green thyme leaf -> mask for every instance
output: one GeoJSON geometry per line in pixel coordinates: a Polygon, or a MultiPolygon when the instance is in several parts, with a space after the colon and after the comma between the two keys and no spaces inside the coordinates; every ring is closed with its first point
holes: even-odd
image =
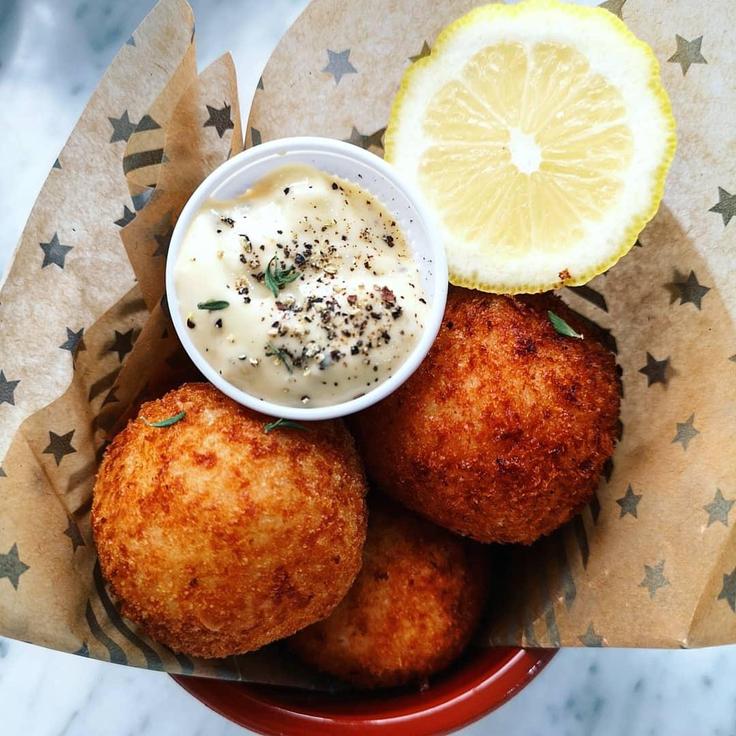
{"type": "Polygon", "coordinates": [[[168,418],[162,420],[151,422],[147,421],[145,418],[141,417],[142,421],[149,427],[160,428],[168,427],[178,422],[183,419],[186,415],[186,411],[182,411],[168,418]]]}
{"type": "Polygon", "coordinates": [[[280,269],[277,256],[273,256],[268,263],[264,275],[264,282],[266,286],[272,293],[274,297],[278,297],[280,289],[287,284],[292,282],[299,277],[299,273],[295,270],[293,266],[286,269],[280,269]]]}
{"type": "Polygon", "coordinates": [[[222,300],[210,300],[205,302],[201,302],[197,304],[197,308],[202,310],[215,311],[224,309],[229,306],[229,302],[222,300]]]}
{"type": "Polygon", "coordinates": [[[283,349],[276,347],[270,342],[266,344],[265,355],[269,357],[277,357],[283,364],[289,373],[292,373],[293,371],[290,361],[290,355],[283,349]]]}
{"type": "Polygon", "coordinates": [[[563,319],[553,312],[548,310],[547,314],[550,322],[556,331],[558,333],[564,336],[580,339],[584,339],[584,336],[576,331],[563,319]]]}
{"type": "Polygon", "coordinates": [[[273,430],[285,428],[291,429],[295,429],[304,431],[308,431],[306,426],[297,422],[282,418],[280,418],[272,422],[264,424],[264,432],[267,434],[273,430]]]}

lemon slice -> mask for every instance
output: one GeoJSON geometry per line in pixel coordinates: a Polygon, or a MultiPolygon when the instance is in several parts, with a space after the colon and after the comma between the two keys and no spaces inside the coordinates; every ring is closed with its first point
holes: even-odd
{"type": "Polygon", "coordinates": [[[437,215],[447,252],[452,283],[502,293],[534,292],[584,283],[608,268],[630,249],[642,229],[657,211],[675,147],[675,132],[670,103],[659,77],[659,65],[650,47],[636,37],[608,10],[568,5],[552,0],[530,0],[514,6],[495,4],[477,8],[443,30],[430,55],[412,65],[406,72],[393,106],[385,138],[386,158],[421,190],[437,215]]]}

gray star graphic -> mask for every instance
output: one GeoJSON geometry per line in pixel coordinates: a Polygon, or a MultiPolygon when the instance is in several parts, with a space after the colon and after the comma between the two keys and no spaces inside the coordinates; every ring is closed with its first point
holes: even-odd
{"type": "Polygon", "coordinates": [[[336,85],[341,81],[342,77],[348,74],[353,74],[357,73],[357,69],[349,62],[350,48],[337,53],[327,48],[328,59],[328,63],[321,71],[332,75],[335,81],[336,85]]]}
{"type": "Polygon", "coordinates": [[[53,263],[63,269],[65,265],[65,258],[67,254],[73,247],[61,244],[58,238],[56,231],[49,242],[39,244],[44,253],[42,269],[53,263]]]}
{"type": "Polygon", "coordinates": [[[260,90],[264,90],[263,77],[261,76],[258,81],[257,85],[257,89],[260,90]]]}
{"type": "Polygon", "coordinates": [[[0,464],[0,478],[7,477],[7,474],[2,466],[0,464]]]}
{"type": "Polygon", "coordinates": [[[710,288],[699,283],[693,270],[691,270],[686,280],[681,273],[675,271],[674,281],[665,286],[670,292],[670,304],[680,299],[680,306],[690,302],[700,311],[703,297],[710,291],[710,288]]]}
{"type": "Polygon", "coordinates": [[[101,405],[103,407],[109,403],[119,402],[119,399],[116,394],[117,387],[113,386],[107,394],[104,399],[101,405]]]}
{"type": "Polygon", "coordinates": [[[127,110],[125,110],[120,118],[107,117],[113,128],[113,132],[109,143],[114,143],[120,141],[127,141],[135,130],[136,126],[135,123],[131,122],[127,110]]]}
{"type": "Polygon", "coordinates": [[[578,636],[578,640],[581,642],[583,646],[590,647],[601,647],[605,646],[603,637],[595,631],[592,621],[588,626],[584,634],[578,636]]]}
{"type": "Polygon", "coordinates": [[[59,466],[64,456],[75,453],[77,450],[73,447],[71,443],[75,430],[71,430],[63,435],[59,435],[49,430],[49,445],[43,450],[43,454],[53,454],[57,466],[59,466]]]}
{"type": "Polygon", "coordinates": [[[702,56],[701,47],[703,35],[691,41],[689,41],[676,34],[677,51],[668,59],[668,62],[680,64],[682,71],[684,77],[692,64],[707,64],[706,59],[702,56]]]}
{"type": "Polygon", "coordinates": [[[13,545],[7,554],[0,554],[0,579],[7,578],[10,582],[14,589],[18,590],[19,580],[20,576],[28,570],[29,566],[22,562],[19,557],[17,543],[13,545]]]}
{"type": "Polygon", "coordinates": [[[146,131],[160,129],[161,127],[149,114],[145,114],[140,121],[136,127],[136,131],[146,131]]]}
{"type": "MultiPolygon", "coordinates": [[[[161,233],[154,235],[154,239],[156,240],[157,246],[152,255],[155,257],[165,257],[167,255],[174,229],[173,225],[168,225],[161,233]]],[[[170,221],[170,218],[166,217],[166,221],[170,221]]]]}
{"type": "Polygon", "coordinates": [[[736,363],[736,354],[733,355],[729,357],[729,361],[736,363]]]}
{"type": "Polygon", "coordinates": [[[373,146],[377,148],[383,148],[383,138],[386,128],[384,127],[377,130],[371,134],[361,134],[353,125],[350,137],[343,141],[360,147],[367,150],[373,146]]]}
{"type": "Polygon", "coordinates": [[[638,519],[637,507],[644,494],[635,494],[630,483],[627,488],[624,496],[616,500],[616,502],[621,508],[619,518],[623,518],[625,515],[629,514],[638,519]]]}
{"type": "Polygon", "coordinates": [[[113,222],[114,224],[120,227],[124,227],[132,221],[136,217],[135,213],[128,208],[127,205],[124,205],[124,209],[123,216],[119,219],[113,222]]]}
{"type": "Polygon", "coordinates": [[[430,55],[431,53],[431,48],[425,39],[423,43],[421,50],[418,54],[409,57],[410,62],[415,62],[430,55]]]}
{"type": "Polygon", "coordinates": [[[675,437],[673,438],[672,443],[678,442],[682,444],[684,450],[687,450],[690,442],[694,438],[701,432],[694,427],[694,414],[691,414],[689,418],[683,423],[676,423],[677,428],[675,437]]]}
{"type": "Polygon", "coordinates": [[[52,167],[53,169],[57,169],[61,170],[62,168],[59,158],[57,157],[52,167]]]}
{"type": "Polygon", "coordinates": [[[251,127],[251,146],[261,145],[262,141],[262,137],[261,132],[257,129],[251,127]]]}
{"type": "Polygon", "coordinates": [[[86,349],[83,338],[84,328],[80,328],[80,330],[76,332],[72,331],[69,327],[66,327],[67,338],[65,342],[58,347],[61,349],[68,350],[74,357],[78,352],[86,349]]]}
{"type": "Polygon", "coordinates": [[[72,653],[72,654],[85,657],[89,657],[89,651],[88,647],[87,642],[83,642],[82,647],[72,653]]]}
{"type": "Polygon", "coordinates": [[[657,360],[647,351],[646,356],[647,365],[639,369],[639,372],[643,374],[647,377],[647,387],[657,383],[661,383],[666,385],[668,381],[667,375],[669,366],[669,357],[662,360],[657,360]]]}
{"type": "Polygon", "coordinates": [[[15,405],[14,392],[21,380],[7,380],[3,371],[0,369],[0,405],[7,403],[11,405],[15,405]]]}
{"type": "Polygon", "coordinates": [[[85,542],[77,525],[71,517],[69,517],[67,529],[62,533],[67,536],[68,536],[71,541],[73,548],[74,553],[79,546],[86,546],[85,542]]]}
{"type": "Polygon", "coordinates": [[[627,0],[605,0],[604,2],[600,3],[598,7],[604,8],[612,13],[621,19],[623,18],[622,13],[622,9],[627,0]]]}
{"type": "Polygon", "coordinates": [[[656,563],[654,566],[644,565],[645,573],[645,577],[639,585],[639,587],[644,587],[648,589],[651,598],[654,598],[657,590],[670,584],[669,580],[664,576],[663,572],[665,561],[662,560],[656,563]]]}
{"type": "Polygon", "coordinates": [[[222,138],[226,130],[234,128],[234,124],[231,118],[231,105],[223,103],[223,107],[219,109],[206,105],[209,115],[208,120],[204,123],[203,127],[215,127],[220,138],[222,138]]]}
{"type": "Polygon", "coordinates": [[[728,516],[731,509],[735,502],[735,500],[725,499],[720,489],[716,489],[714,500],[702,508],[708,513],[707,527],[716,522],[721,522],[724,526],[728,526],[728,516]]]}
{"type": "Polygon", "coordinates": [[[125,356],[132,350],[134,341],[133,328],[124,333],[122,333],[115,329],[115,337],[111,345],[108,349],[108,352],[117,352],[119,360],[121,363],[125,356]]]}
{"type": "MultiPolygon", "coordinates": [[[[136,212],[140,211],[149,201],[155,189],[151,187],[147,187],[140,192],[141,193],[130,195],[136,212]]],[[[162,156],[162,163],[164,162],[162,156]]]]}
{"type": "Polygon", "coordinates": [[[731,219],[736,216],[736,194],[731,194],[720,186],[718,188],[719,198],[719,202],[707,211],[717,213],[722,216],[724,226],[727,226],[731,219]]]}
{"type": "Polygon", "coordinates": [[[726,600],[732,611],[736,612],[736,568],[729,574],[724,574],[722,588],[717,598],[719,600],[726,600]]]}

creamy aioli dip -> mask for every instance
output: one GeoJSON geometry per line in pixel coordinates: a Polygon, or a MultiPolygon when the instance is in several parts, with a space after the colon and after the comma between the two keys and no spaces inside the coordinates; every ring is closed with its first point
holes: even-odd
{"type": "Polygon", "coordinates": [[[386,380],[409,355],[420,337],[429,310],[417,265],[394,218],[375,197],[357,185],[306,165],[292,165],[279,168],[231,201],[209,201],[194,217],[186,234],[175,265],[175,283],[181,316],[197,349],[207,362],[231,384],[259,398],[288,406],[317,407],[340,403],[360,396],[386,380]]]}

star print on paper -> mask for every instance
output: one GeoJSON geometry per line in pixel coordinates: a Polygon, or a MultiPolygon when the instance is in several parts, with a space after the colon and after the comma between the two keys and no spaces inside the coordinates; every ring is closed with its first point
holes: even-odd
{"type": "Polygon", "coordinates": [[[622,11],[626,0],[605,0],[605,2],[600,3],[598,7],[604,8],[618,17],[618,18],[623,19],[622,11]]]}
{"type": "Polygon", "coordinates": [[[685,451],[687,450],[690,442],[701,432],[694,427],[694,414],[691,414],[689,418],[684,422],[675,424],[677,428],[675,436],[672,441],[672,443],[680,443],[685,451]]]}
{"type": "Polygon", "coordinates": [[[64,270],[65,265],[65,256],[72,250],[73,246],[64,245],[60,243],[56,231],[49,242],[39,244],[44,253],[42,268],[54,264],[64,270]]]}
{"type": "Polygon", "coordinates": [[[7,403],[11,405],[15,405],[14,393],[21,379],[13,380],[8,380],[2,370],[0,370],[0,405],[7,403]]]}
{"type": "Polygon", "coordinates": [[[578,636],[578,640],[582,643],[583,646],[590,647],[604,647],[604,640],[602,636],[596,632],[591,621],[586,630],[582,635],[578,636]]]}
{"type": "Polygon", "coordinates": [[[119,361],[122,362],[125,356],[132,350],[134,341],[133,333],[134,331],[132,327],[131,329],[124,333],[115,330],[115,336],[111,345],[108,349],[108,352],[116,352],[118,355],[119,361]]]}
{"type": "MultiPolygon", "coordinates": [[[[150,187],[146,187],[145,189],[137,194],[130,195],[136,212],[140,211],[147,204],[156,188],[150,187]]],[[[164,162],[164,158],[162,155],[162,163],[164,162]]]]}
{"type": "Polygon", "coordinates": [[[710,287],[700,284],[693,270],[691,270],[686,280],[679,272],[675,271],[675,280],[665,286],[670,292],[670,304],[680,299],[680,306],[690,302],[700,311],[702,307],[702,301],[706,294],[710,291],[710,287]]]}
{"type": "Polygon", "coordinates": [[[103,407],[109,403],[112,403],[120,401],[116,394],[117,387],[113,386],[107,394],[103,400],[101,406],[103,407]]]}
{"type": "Polygon", "coordinates": [[[261,133],[258,129],[251,127],[251,146],[256,146],[262,144],[262,137],[261,133]]]}
{"type": "Polygon", "coordinates": [[[349,62],[350,48],[337,53],[327,48],[328,59],[328,63],[321,71],[324,73],[328,73],[333,76],[336,85],[339,84],[344,75],[357,73],[357,69],[349,62]]]}
{"type": "Polygon", "coordinates": [[[0,478],[8,477],[3,467],[1,465],[0,468],[0,478]]]}
{"type": "Polygon", "coordinates": [[[61,170],[62,168],[59,158],[57,157],[52,166],[53,169],[56,169],[61,170]]]}
{"type": "Polygon", "coordinates": [[[367,150],[372,147],[383,148],[383,139],[386,129],[385,127],[378,129],[374,133],[365,135],[361,134],[353,125],[350,137],[343,141],[360,147],[367,150]]]}
{"type": "Polygon", "coordinates": [[[260,90],[264,90],[263,76],[260,76],[257,85],[257,89],[260,90]]]}
{"type": "Polygon", "coordinates": [[[635,518],[638,518],[637,507],[643,496],[643,494],[634,494],[631,484],[628,484],[627,488],[624,496],[616,500],[616,502],[620,507],[620,514],[619,518],[623,518],[625,515],[629,514],[635,518]]]}
{"type": "Polygon", "coordinates": [[[409,57],[410,62],[415,62],[430,55],[431,53],[431,48],[425,39],[419,53],[415,55],[409,57]]]}
{"type": "Polygon", "coordinates": [[[67,340],[59,346],[59,348],[70,352],[74,357],[79,352],[86,349],[83,338],[84,328],[81,328],[76,332],[67,327],[66,328],[67,340]]]}
{"type": "Polygon", "coordinates": [[[13,544],[8,553],[4,554],[0,553],[0,579],[7,578],[10,582],[16,591],[19,585],[19,578],[31,567],[20,560],[17,544],[13,544]]]}
{"type": "Polygon", "coordinates": [[[71,541],[73,549],[74,553],[79,546],[86,546],[83,538],[75,521],[69,516],[67,529],[62,533],[67,536],[68,536],[71,541]]]}
{"type": "Polygon", "coordinates": [[[717,598],[719,600],[726,600],[732,611],[736,612],[736,567],[731,573],[723,575],[723,579],[722,588],[717,598]]]}
{"type": "Polygon", "coordinates": [[[692,64],[707,64],[706,60],[701,53],[702,35],[690,41],[676,34],[677,51],[668,59],[668,62],[680,64],[684,77],[692,64]]]}
{"type": "Polygon", "coordinates": [[[67,455],[73,454],[77,451],[71,443],[75,430],[72,430],[62,435],[59,435],[52,431],[49,431],[49,445],[43,450],[43,454],[53,454],[57,466],[59,466],[63,458],[67,455]]]}
{"type": "Polygon", "coordinates": [[[656,383],[667,384],[668,380],[669,357],[662,360],[656,360],[648,351],[646,354],[646,365],[637,371],[647,376],[647,385],[648,387],[656,383]]]}
{"type": "Polygon", "coordinates": [[[231,105],[223,103],[223,107],[219,109],[206,105],[209,116],[208,120],[204,123],[203,127],[215,127],[220,138],[222,138],[227,129],[234,129],[234,124],[231,118],[231,105]]]}
{"type": "Polygon", "coordinates": [[[109,143],[113,143],[121,141],[128,141],[130,137],[135,130],[136,124],[130,121],[128,112],[126,109],[120,118],[107,117],[113,128],[113,132],[109,143]]]}
{"type": "Polygon", "coordinates": [[[135,219],[135,213],[126,206],[128,205],[124,205],[123,216],[117,220],[114,221],[114,224],[120,227],[124,227],[135,219]]]}
{"type": "Polygon", "coordinates": [[[702,508],[708,513],[708,520],[707,524],[708,528],[712,523],[721,522],[724,526],[728,526],[728,516],[731,509],[736,501],[724,498],[721,490],[717,489],[713,500],[702,508]]]}
{"type": "Polygon", "coordinates": [[[89,651],[88,647],[87,642],[83,642],[82,647],[71,653],[78,656],[89,657],[89,651]]]}
{"type": "MultiPolygon", "coordinates": [[[[157,246],[152,255],[155,257],[166,257],[167,255],[174,229],[173,225],[168,224],[162,232],[154,235],[157,246]]],[[[170,219],[168,216],[165,221],[170,223],[170,219]]]]}
{"type": "Polygon", "coordinates": [[[724,226],[727,226],[732,218],[736,215],[736,194],[731,194],[720,186],[718,188],[719,202],[707,211],[716,213],[722,216],[724,226]]]}
{"type": "Polygon", "coordinates": [[[658,590],[663,587],[670,585],[670,583],[663,573],[665,561],[659,561],[653,566],[644,564],[645,573],[645,577],[639,585],[639,587],[645,587],[649,592],[650,598],[654,598],[658,590]]]}

